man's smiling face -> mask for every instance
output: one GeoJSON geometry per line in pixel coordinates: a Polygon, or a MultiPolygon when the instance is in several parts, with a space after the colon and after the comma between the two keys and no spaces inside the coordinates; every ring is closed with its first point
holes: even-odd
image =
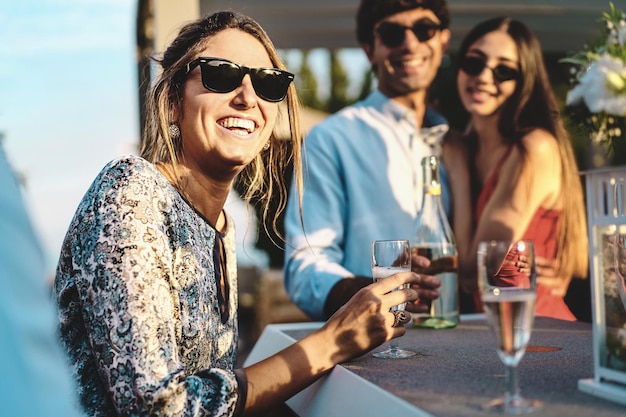
{"type": "Polygon", "coordinates": [[[411,27],[418,21],[436,24],[441,24],[433,12],[427,9],[417,8],[390,15],[378,22],[374,29],[375,33],[373,45],[364,45],[365,51],[372,65],[375,69],[379,90],[389,97],[403,96],[421,90],[427,90],[435,78],[450,37],[450,32],[446,29],[436,30],[432,38],[422,42],[417,37],[412,31],[407,29],[404,33],[404,39],[399,45],[390,47],[382,41],[380,34],[375,31],[384,22],[392,23],[406,27],[411,27]]]}

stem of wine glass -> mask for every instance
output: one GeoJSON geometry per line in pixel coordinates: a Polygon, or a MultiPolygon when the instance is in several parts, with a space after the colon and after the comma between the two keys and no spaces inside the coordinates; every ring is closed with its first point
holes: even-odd
{"type": "MultiPolygon", "coordinates": [[[[394,338],[389,341],[390,349],[395,351],[399,350],[399,342],[398,338],[394,338]]],[[[392,311],[403,310],[405,309],[405,304],[397,306],[391,308],[392,311]]]]}
{"type": "Polygon", "coordinates": [[[505,411],[511,405],[515,406],[521,398],[520,393],[518,373],[518,369],[517,365],[511,365],[507,364],[505,367],[506,383],[506,388],[504,404],[505,411]]]}
{"type": "Polygon", "coordinates": [[[397,350],[399,347],[399,343],[398,338],[394,338],[389,341],[389,343],[391,350],[397,350]]]}

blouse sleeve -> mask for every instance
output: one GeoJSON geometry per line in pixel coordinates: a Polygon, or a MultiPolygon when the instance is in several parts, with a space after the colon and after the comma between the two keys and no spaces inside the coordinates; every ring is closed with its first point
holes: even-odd
{"type": "Polygon", "coordinates": [[[81,380],[81,398],[85,408],[99,407],[98,403],[106,403],[106,408],[115,408],[118,415],[205,416],[230,416],[240,413],[238,381],[233,370],[213,367],[191,373],[180,359],[181,345],[180,302],[177,298],[177,283],[172,270],[173,249],[167,217],[162,214],[166,199],[162,188],[156,182],[154,176],[120,175],[114,167],[99,177],[81,203],[66,238],[56,283],[73,283],[76,300],[72,300],[71,284],[62,289],[60,307],[68,312],[62,330],[81,380]],[[64,257],[71,258],[71,268],[63,267],[64,257]]]}

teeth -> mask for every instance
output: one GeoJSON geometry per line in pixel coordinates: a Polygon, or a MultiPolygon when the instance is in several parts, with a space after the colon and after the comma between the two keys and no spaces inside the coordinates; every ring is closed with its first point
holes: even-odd
{"type": "Polygon", "coordinates": [[[232,129],[233,128],[246,130],[248,133],[252,133],[254,131],[255,125],[254,121],[246,119],[237,118],[231,117],[227,117],[229,118],[221,119],[217,123],[226,128],[232,129]]]}
{"type": "Polygon", "coordinates": [[[423,64],[426,60],[427,59],[423,57],[421,58],[416,58],[409,61],[407,61],[403,62],[403,65],[406,66],[418,66],[423,64]]]}
{"type": "Polygon", "coordinates": [[[480,89],[474,89],[473,92],[475,94],[491,96],[495,95],[488,91],[480,89]]]}

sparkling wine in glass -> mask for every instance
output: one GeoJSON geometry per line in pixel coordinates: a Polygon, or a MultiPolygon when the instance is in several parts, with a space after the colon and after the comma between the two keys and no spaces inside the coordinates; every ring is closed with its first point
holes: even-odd
{"type": "Polygon", "coordinates": [[[542,404],[538,401],[525,398],[520,393],[518,374],[518,365],[525,352],[531,333],[534,317],[534,309],[536,297],[536,268],[533,242],[528,241],[493,241],[479,243],[478,252],[478,283],[485,314],[497,342],[497,352],[506,369],[506,391],[504,396],[488,403],[486,408],[510,414],[527,414],[539,409],[542,404]]]}
{"type": "MultiPolygon", "coordinates": [[[[411,272],[411,260],[410,245],[408,240],[377,240],[372,242],[372,274],[375,282],[400,272],[411,272]]],[[[398,339],[394,338],[389,343],[389,348],[383,351],[374,353],[373,356],[379,358],[387,358],[396,359],[407,358],[416,355],[416,352],[399,348],[398,339]]],[[[392,307],[391,311],[400,310],[404,310],[406,303],[392,307]]],[[[408,284],[401,286],[395,289],[407,288],[408,284]]]]}

